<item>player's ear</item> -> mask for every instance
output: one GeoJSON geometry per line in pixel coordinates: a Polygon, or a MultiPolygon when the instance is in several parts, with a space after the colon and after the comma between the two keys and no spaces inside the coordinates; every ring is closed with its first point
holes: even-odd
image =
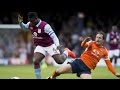
{"type": "Polygon", "coordinates": [[[105,40],[103,38],[102,43],[105,44],[105,40]]]}

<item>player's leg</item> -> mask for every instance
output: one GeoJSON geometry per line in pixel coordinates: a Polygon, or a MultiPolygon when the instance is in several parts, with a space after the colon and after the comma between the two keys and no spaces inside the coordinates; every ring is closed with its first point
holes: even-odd
{"type": "Polygon", "coordinates": [[[81,77],[83,79],[92,79],[91,74],[90,76],[91,72],[90,69],[83,63],[81,59],[75,59],[72,63],[64,64],[54,72],[52,76],[47,79],[53,79],[60,75],[60,74],[71,73],[76,73],[78,77],[81,77]]]}
{"type": "Polygon", "coordinates": [[[53,72],[55,73],[51,74],[53,75],[48,78],[49,79],[54,79],[61,74],[70,73],[72,73],[72,68],[70,64],[65,64],[63,65],[53,72]]]}
{"type": "Polygon", "coordinates": [[[74,52],[67,48],[63,49],[66,50],[62,53],[65,54],[71,57],[72,58],[76,58],[76,54],[74,52]]]}
{"type": "Polygon", "coordinates": [[[85,64],[81,59],[77,59],[75,60],[71,63],[69,64],[71,64],[73,73],[77,73],[77,76],[81,78],[82,79],[92,79],[91,75],[91,71],[85,64]]]}
{"type": "Polygon", "coordinates": [[[54,60],[55,60],[57,64],[63,64],[67,57],[68,56],[63,55],[61,56],[60,54],[56,54],[52,56],[54,60]]]}
{"type": "Polygon", "coordinates": [[[110,59],[111,63],[112,63],[114,58],[112,56],[110,59]]]}
{"type": "Polygon", "coordinates": [[[76,58],[76,54],[74,52],[67,48],[65,48],[63,53],[61,55],[62,59],[65,61],[68,56],[72,58],[76,58]]]}
{"type": "Polygon", "coordinates": [[[60,75],[61,74],[69,73],[73,73],[82,72],[78,70],[80,70],[78,64],[79,66],[79,59],[75,59],[74,61],[67,64],[64,64],[53,73],[51,77],[47,78],[49,79],[53,79],[60,75]]]}
{"type": "Polygon", "coordinates": [[[40,62],[44,59],[45,55],[44,49],[42,47],[38,46],[37,46],[34,51],[34,59],[33,60],[35,73],[37,79],[41,79],[41,75],[40,62]]]}
{"type": "Polygon", "coordinates": [[[50,48],[46,48],[46,50],[53,58],[58,64],[60,64],[64,63],[64,62],[68,56],[72,56],[74,53],[74,57],[76,57],[74,52],[70,51],[67,47],[61,55],[60,52],[54,44],[50,46],[48,47],[50,48]]]}
{"type": "Polygon", "coordinates": [[[112,64],[114,57],[113,59],[114,54],[113,50],[109,50],[108,53],[108,55],[110,59],[110,60],[112,64]]]}
{"type": "Polygon", "coordinates": [[[117,61],[118,57],[116,56],[114,56],[114,64],[115,68],[117,65],[117,61]]]}
{"type": "Polygon", "coordinates": [[[69,55],[70,57],[73,56],[72,58],[75,58],[76,57],[74,52],[73,52],[68,49],[66,50],[61,54],[60,53],[52,55],[52,56],[57,63],[59,64],[63,64],[65,60],[66,60],[69,55]]]}
{"type": "Polygon", "coordinates": [[[64,53],[62,54],[58,54],[52,55],[53,59],[59,64],[63,64],[66,59],[68,56],[68,55],[64,53]]]}
{"type": "Polygon", "coordinates": [[[120,53],[119,49],[115,49],[117,50],[114,50],[114,65],[117,66],[117,60],[119,57],[119,53],[120,53]]]}

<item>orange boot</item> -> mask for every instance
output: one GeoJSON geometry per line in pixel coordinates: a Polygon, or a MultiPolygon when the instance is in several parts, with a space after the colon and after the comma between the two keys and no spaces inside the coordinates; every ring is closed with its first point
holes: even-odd
{"type": "Polygon", "coordinates": [[[64,49],[68,52],[68,56],[70,56],[72,58],[76,58],[76,54],[74,52],[67,48],[64,49]]]}

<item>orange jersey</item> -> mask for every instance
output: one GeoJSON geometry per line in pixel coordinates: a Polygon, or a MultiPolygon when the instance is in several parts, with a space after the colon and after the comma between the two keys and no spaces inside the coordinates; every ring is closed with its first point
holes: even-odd
{"type": "Polygon", "coordinates": [[[101,45],[98,45],[94,42],[96,41],[91,41],[87,42],[83,41],[81,45],[82,46],[86,48],[84,52],[83,53],[82,55],[81,53],[81,57],[80,57],[83,62],[91,69],[95,69],[96,66],[100,59],[103,58],[106,60],[109,60],[108,55],[107,49],[101,45]]]}

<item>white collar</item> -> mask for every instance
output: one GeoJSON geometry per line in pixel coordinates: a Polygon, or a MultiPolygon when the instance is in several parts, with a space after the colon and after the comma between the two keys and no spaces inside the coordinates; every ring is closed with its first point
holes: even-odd
{"type": "Polygon", "coordinates": [[[40,20],[38,24],[35,26],[38,27],[41,23],[41,19],[38,20],[40,20]]]}

